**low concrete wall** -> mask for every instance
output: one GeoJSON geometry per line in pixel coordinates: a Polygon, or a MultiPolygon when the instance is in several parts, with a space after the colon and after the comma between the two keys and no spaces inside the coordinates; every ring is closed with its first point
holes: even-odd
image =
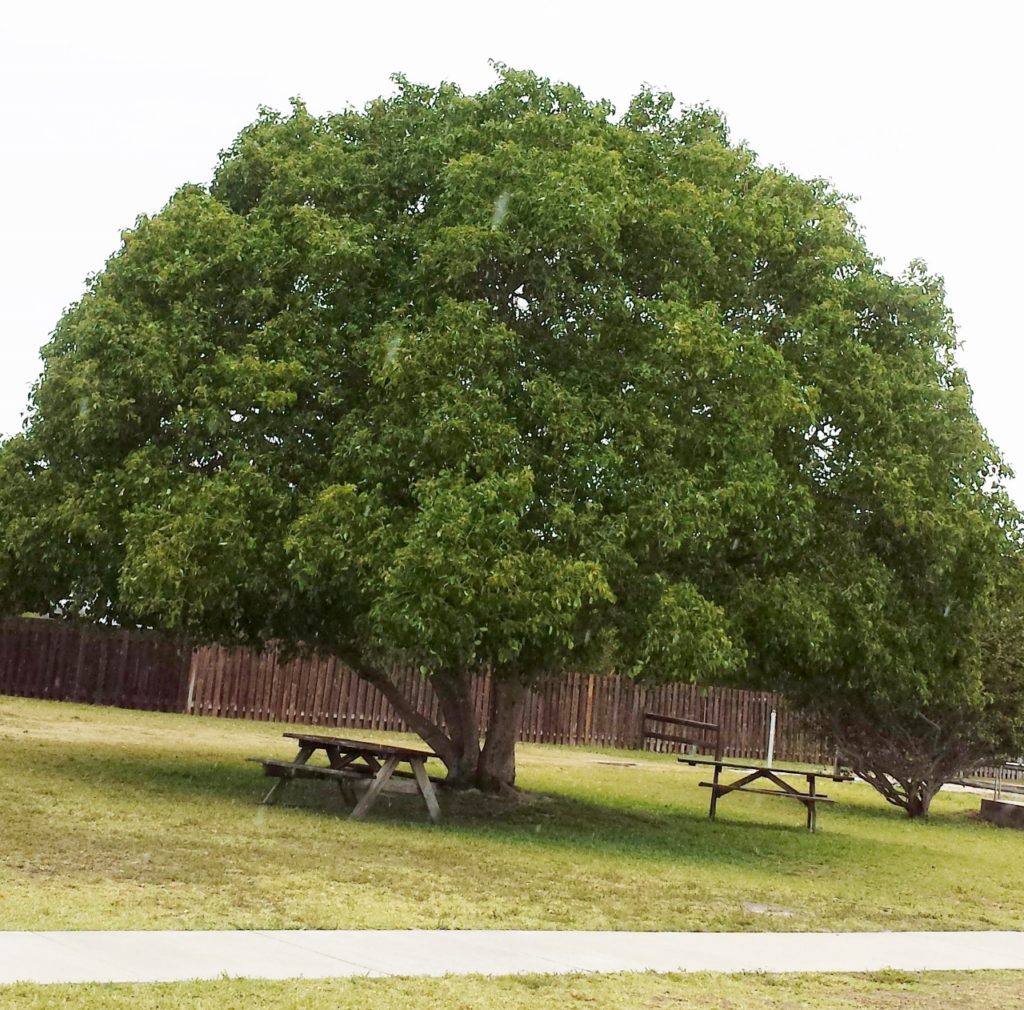
{"type": "Polygon", "coordinates": [[[980,816],[984,819],[1003,827],[1011,827],[1024,829],[1024,803],[1012,801],[982,799],[981,804],[980,816]]]}

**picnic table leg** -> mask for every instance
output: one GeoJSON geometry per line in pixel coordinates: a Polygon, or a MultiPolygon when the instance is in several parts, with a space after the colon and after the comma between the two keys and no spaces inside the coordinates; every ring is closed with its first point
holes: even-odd
{"type": "Polygon", "coordinates": [[[369,810],[399,763],[399,758],[391,755],[373,778],[367,790],[350,815],[350,819],[361,819],[369,810]]]}
{"type": "Polygon", "coordinates": [[[716,764],[714,768],[713,781],[711,792],[711,796],[709,814],[710,819],[715,819],[719,790],[719,780],[721,769],[720,765],[716,764]]]}
{"type": "Polygon", "coordinates": [[[286,780],[284,776],[278,778],[260,802],[260,805],[269,805],[277,792],[285,783],[286,780]]]}
{"type": "MultiPolygon", "coordinates": [[[[272,799],[280,788],[286,783],[291,776],[280,776],[261,801],[261,805],[269,805],[272,799]]],[[[312,747],[304,746],[300,748],[295,760],[296,764],[305,764],[314,751],[312,747]]]]}
{"type": "Polygon", "coordinates": [[[806,801],[807,809],[807,830],[813,833],[815,830],[816,822],[815,783],[815,776],[807,775],[808,791],[810,799],[806,801]]]}
{"type": "MultiPolygon", "coordinates": [[[[331,769],[341,770],[351,765],[358,755],[352,754],[342,755],[339,747],[334,746],[325,748],[331,769]]],[[[337,784],[344,803],[349,806],[354,806],[356,802],[355,792],[350,781],[343,779],[338,779],[337,784]]]]}
{"type": "Polygon", "coordinates": [[[439,823],[441,819],[441,813],[434,788],[425,769],[425,761],[419,757],[410,761],[418,787],[427,807],[430,818],[433,823],[439,823]]]}

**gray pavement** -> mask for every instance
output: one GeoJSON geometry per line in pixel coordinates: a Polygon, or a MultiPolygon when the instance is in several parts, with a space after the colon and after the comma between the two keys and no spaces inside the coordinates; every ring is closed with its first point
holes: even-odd
{"type": "Polygon", "coordinates": [[[671,972],[865,972],[888,968],[908,971],[995,969],[1024,969],[1024,932],[738,933],[535,931],[152,931],[0,932],[0,983],[161,982],[238,977],[264,979],[403,976],[640,971],[671,972]]]}

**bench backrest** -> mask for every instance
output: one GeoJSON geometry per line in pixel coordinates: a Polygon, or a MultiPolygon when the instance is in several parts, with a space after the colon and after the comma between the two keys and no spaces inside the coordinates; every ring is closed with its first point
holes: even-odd
{"type": "Polygon", "coordinates": [[[677,745],[676,750],[681,751],[683,746],[688,745],[698,747],[705,753],[712,753],[717,760],[722,757],[721,733],[720,724],[645,711],[643,721],[643,733],[644,741],[652,740],[677,745]]]}

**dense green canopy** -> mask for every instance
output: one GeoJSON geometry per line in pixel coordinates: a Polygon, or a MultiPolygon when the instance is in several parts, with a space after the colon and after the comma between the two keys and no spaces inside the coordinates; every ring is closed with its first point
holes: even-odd
{"type": "MultiPolygon", "coordinates": [[[[48,343],[26,430],[5,445],[0,462],[0,586],[7,606],[189,631],[202,640],[305,643],[340,656],[380,685],[394,660],[415,661],[443,695],[445,726],[416,725],[463,776],[476,757],[477,732],[459,706],[468,674],[491,667],[498,682],[491,724],[512,721],[522,685],[568,668],[617,668],[656,678],[756,677],[819,695],[837,691],[914,704],[935,691],[980,692],[975,639],[997,557],[1013,551],[1015,518],[999,483],[1004,470],[974,417],[940,283],[918,268],[896,281],[865,250],[845,201],[827,185],[761,166],[747,148],[730,144],[720,116],[701,108],[677,111],[670,96],[642,91],[622,117],[569,86],[499,67],[499,82],[478,96],[397,80],[397,95],[339,115],[263,112],[223,154],[210,187],[184,186],[157,216],[140,219],[48,343]]],[[[508,752],[496,778],[511,778],[508,752]]]]}

